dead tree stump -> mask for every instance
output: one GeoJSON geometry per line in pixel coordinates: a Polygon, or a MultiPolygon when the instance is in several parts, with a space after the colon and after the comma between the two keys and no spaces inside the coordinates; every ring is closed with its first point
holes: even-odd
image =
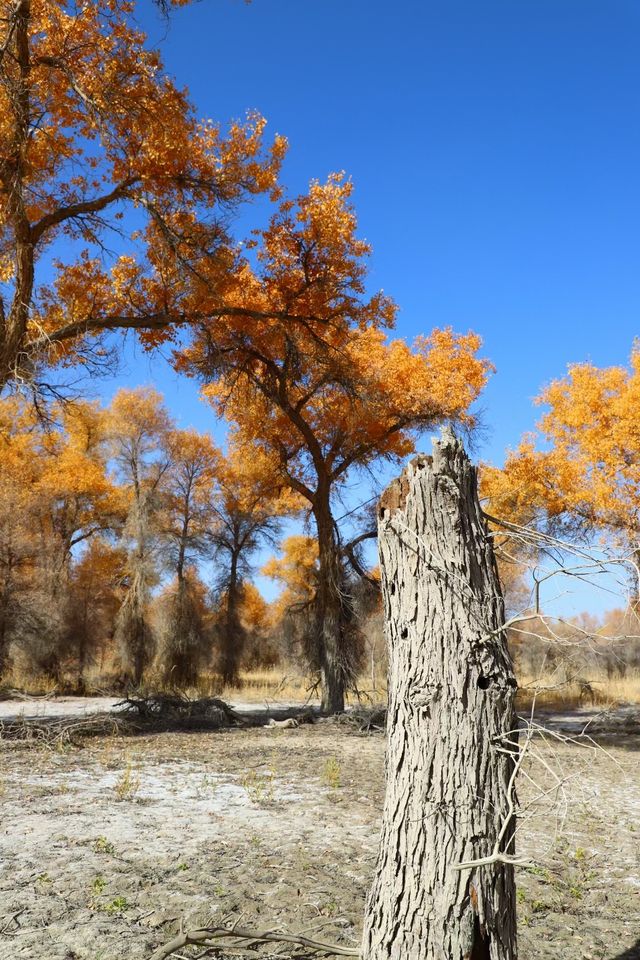
{"type": "Polygon", "coordinates": [[[516,761],[514,703],[516,684],[504,633],[504,606],[492,546],[478,500],[476,472],[459,441],[448,431],[434,446],[433,457],[418,456],[382,495],[379,512],[379,543],[389,669],[385,805],[376,874],[366,907],[362,960],[516,960],[516,939],[513,828],[513,791],[510,783],[516,761]],[[498,858],[491,863],[460,868],[459,864],[491,857],[498,850],[498,858]]]}

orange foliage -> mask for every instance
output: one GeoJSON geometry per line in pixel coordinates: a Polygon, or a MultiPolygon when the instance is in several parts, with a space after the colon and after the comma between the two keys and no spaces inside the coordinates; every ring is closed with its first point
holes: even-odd
{"type": "Polygon", "coordinates": [[[259,634],[265,631],[269,625],[269,606],[257,587],[252,582],[248,581],[243,584],[239,611],[240,619],[244,628],[248,633],[259,634]]]}
{"type": "Polygon", "coordinates": [[[176,570],[179,578],[183,576],[185,564],[193,560],[194,556],[203,553],[213,520],[213,498],[222,456],[209,437],[189,428],[189,430],[169,430],[164,437],[163,444],[168,463],[164,496],[164,513],[163,532],[175,557],[176,570]]]}
{"type": "Polygon", "coordinates": [[[485,384],[491,365],[479,357],[480,338],[471,333],[459,336],[446,329],[418,339],[411,348],[401,340],[388,341],[387,332],[395,320],[396,304],[382,292],[367,297],[365,284],[369,246],[357,237],[350,183],[338,174],[322,185],[314,182],[305,196],[283,201],[267,229],[257,234],[254,261],[239,267],[237,288],[230,286],[226,296],[241,311],[222,328],[205,323],[187,349],[176,353],[177,367],[205,380],[204,394],[217,412],[231,420],[233,441],[238,448],[262,449],[282,483],[307,501],[316,521],[319,550],[319,572],[312,631],[323,678],[323,707],[342,710],[344,683],[353,681],[349,648],[352,643],[349,608],[343,588],[344,574],[337,526],[332,517],[332,496],[356,468],[365,468],[382,458],[397,460],[413,451],[417,432],[447,419],[472,425],[471,405],[485,384]]]}
{"type": "Polygon", "coordinates": [[[310,500],[320,460],[333,480],[340,480],[352,465],[364,466],[380,457],[402,457],[413,450],[412,428],[449,419],[472,423],[469,408],[485,384],[491,365],[477,356],[481,340],[474,334],[456,335],[449,330],[438,330],[408,346],[403,340],[388,341],[385,332],[394,322],[396,307],[382,292],[368,298],[363,294],[369,246],[356,237],[356,219],[350,201],[351,183],[336,175],[323,185],[313,183],[307,195],[283,202],[267,230],[258,234],[257,272],[245,263],[237,289],[227,294],[245,312],[221,328],[204,327],[192,346],[175,357],[178,368],[206,379],[204,393],[215,409],[235,423],[237,444],[256,443],[280,465],[282,480],[310,500]]]}
{"type": "Polygon", "coordinates": [[[108,528],[122,516],[125,506],[121,493],[107,474],[106,421],[103,412],[94,404],[83,402],[62,405],[53,409],[59,420],[57,427],[40,421],[33,408],[14,399],[0,402],[0,441],[3,451],[0,468],[0,482],[5,493],[3,500],[18,505],[24,519],[30,518],[33,534],[37,528],[42,535],[56,537],[62,552],[60,562],[66,563],[74,546],[97,533],[108,528]]]}
{"type": "Polygon", "coordinates": [[[300,535],[294,535],[284,539],[281,545],[282,557],[272,557],[261,569],[262,574],[279,582],[284,589],[273,605],[272,615],[278,622],[292,605],[312,601],[317,584],[318,572],[318,546],[316,538],[300,535]]]}
{"type": "Polygon", "coordinates": [[[187,96],[164,71],[158,51],[150,48],[136,23],[134,0],[98,0],[73,6],[58,0],[0,0],[0,278],[10,288],[0,342],[0,383],[18,372],[29,373],[31,356],[87,357],[85,335],[120,326],[142,329],[148,346],[172,336],[173,326],[194,319],[177,279],[205,263],[208,289],[214,296],[235,260],[235,253],[217,212],[251,194],[276,191],[276,177],[287,145],[281,136],[265,149],[263,118],[253,113],[224,132],[215,122],[197,119],[187,96]],[[37,291],[37,271],[42,254],[61,238],[67,251],[81,251],[66,263],[58,262],[53,282],[37,291]],[[130,250],[109,260],[103,238],[115,226],[129,236],[130,250]]]}
{"type": "Polygon", "coordinates": [[[508,456],[503,470],[488,468],[484,474],[484,492],[490,499],[490,513],[525,524],[539,518],[568,522],[607,532],[625,545],[638,546],[640,531],[640,431],[638,427],[638,410],[640,406],[640,348],[634,347],[628,367],[598,368],[588,363],[571,366],[566,377],[554,382],[541,393],[536,402],[549,407],[538,424],[542,449],[537,449],[537,436],[527,437],[515,452],[508,456]]]}

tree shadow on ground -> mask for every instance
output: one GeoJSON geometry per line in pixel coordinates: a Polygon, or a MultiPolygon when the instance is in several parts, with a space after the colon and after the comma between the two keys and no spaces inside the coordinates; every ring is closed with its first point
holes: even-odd
{"type": "Polygon", "coordinates": [[[614,955],[616,956],[610,958],[610,960],[640,960],[640,939],[638,939],[635,944],[630,947],[621,953],[614,955]]]}

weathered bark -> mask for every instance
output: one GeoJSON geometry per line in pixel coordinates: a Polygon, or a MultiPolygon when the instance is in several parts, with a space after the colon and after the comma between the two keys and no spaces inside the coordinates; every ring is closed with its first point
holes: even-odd
{"type": "Polygon", "coordinates": [[[508,787],[516,758],[505,741],[515,725],[513,705],[516,685],[502,627],[504,620],[503,601],[491,544],[478,501],[476,474],[460,442],[447,432],[435,445],[433,457],[418,456],[382,496],[379,513],[379,544],[389,662],[389,691],[385,802],[377,871],[366,909],[362,960],[514,960],[516,954],[514,866],[502,863],[459,869],[455,865],[491,855],[503,824],[508,823],[500,850],[510,856],[514,851],[508,787]]]}

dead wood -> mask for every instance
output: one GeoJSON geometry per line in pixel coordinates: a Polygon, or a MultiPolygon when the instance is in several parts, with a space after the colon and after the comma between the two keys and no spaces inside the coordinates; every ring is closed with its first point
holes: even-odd
{"type": "Polygon", "coordinates": [[[137,717],[144,721],[166,721],[176,722],[203,721],[216,727],[245,725],[245,720],[223,700],[215,697],[192,699],[180,694],[153,694],[145,697],[132,695],[118,702],[113,709],[119,709],[123,715],[137,717]]]}
{"type": "Polygon", "coordinates": [[[328,722],[349,728],[359,733],[370,733],[384,731],[386,724],[387,711],[386,707],[368,708],[370,709],[358,708],[341,714],[326,718],[323,722],[328,722]]]}
{"type": "Polygon", "coordinates": [[[299,710],[236,711],[224,701],[215,697],[192,699],[180,694],[155,694],[147,696],[131,695],[118,702],[111,712],[101,712],[83,716],[18,717],[0,722],[0,741],[11,741],[37,746],[59,746],[71,743],[79,743],[83,738],[103,736],[129,736],[176,730],[217,730],[234,727],[258,727],[284,724],[297,726],[316,722],[316,713],[313,709],[299,710]]]}
{"type": "Polygon", "coordinates": [[[302,935],[285,934],[273,931],[259,932],[234,926],[229,928],[223,927],[214,927],[181,933],[165,945],[160,947],[151,955],[150,960],[164,960],[184,947],[190,945],[213,946],[222,939],[232,939],[238,941],[249,941],[252,945],[260,943],[274,943],[289,944],[306,948],[311,951],[329,956],[342,956],[359,957],[361,951],[357,948],[325,943],[308,938],[302,935]]]}

